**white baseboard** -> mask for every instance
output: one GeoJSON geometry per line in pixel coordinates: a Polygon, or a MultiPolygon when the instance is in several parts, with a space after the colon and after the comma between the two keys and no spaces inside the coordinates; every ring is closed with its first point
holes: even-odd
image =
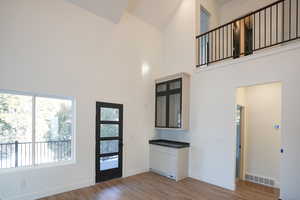
{"type": "Polygon", "coordinates": [[[189,177],[200,181],[208,184],[223,188],[231,191],[235,191],[235,181],[231,181],[233,182],[230,184],[227,183],[227,184],[217,182],[213,180],[206,178],[201,177],[196,175],[189,175],[189,177]]]}
{"type": "Polygon", "coordinates": [[[124,173],[124,174],[123,178],[136,175],[139,174],[144,173],[149,171],[149,169],[137,169],[133,170],[130,170],[124,173]]]}
{"type": "MultiPolygon", "coordinates": [[[[11,197],[5,198],[5,200],[33,200],[50,196],[55,195],[66,192],[82,188],[91,186],[95,184],[95,182],[94,178],[91,178],[83,180],[79,181],[77,181],[73,184],[56,186],[56,187],[37,192],[30,193],[26,193],[24,194],[11,197]]],[[[150,171],[147,169],[134,169],[136,170],[131,170],[125,173],[125,174],[123,177],[123,178],[150,171]]],[[[1,197],[0,200],[2,200],[1,197]]]]}
{"type": "Polygon", "coordinates": [[[58,194],[74,190],[86,187],[88,187],[95,184],[95,180],[92,178],[84,180],[75,183],[73,184],[57,186],[58,187],[48,189],[46,190],[37,192],[24,194],[8,198],[5,200],[33,200],[41,198],[58,194]]]}

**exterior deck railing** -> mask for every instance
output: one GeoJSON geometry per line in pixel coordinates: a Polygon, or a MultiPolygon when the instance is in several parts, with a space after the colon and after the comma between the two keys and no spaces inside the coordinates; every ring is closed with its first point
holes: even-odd
{"type": "Polygon", "coordinates": [[[60,141],[53,141],[39,142],[35,142],[35,153],[33,154],[33,142],[20,142],[16,141],[13,143],[0,143],[0,168],[11,168],[22,167],[41,164],[55,162],[63,160],[71,160],[71,140],[62,140],[60,141]],[[34,160],[33,158],[34,155],[34,160]]]}
{"type": "Polygon", "coordinates": [[[298,39],[300,38],[299,31],[299,11],[299,0],[280,0],[264,7],[216,28],[211,30],[196,37],[197,43],[197,67],[202,67],[206,65],[227,59],[240,57],[249,55],[256,51],[271,47],[298,39]]]}

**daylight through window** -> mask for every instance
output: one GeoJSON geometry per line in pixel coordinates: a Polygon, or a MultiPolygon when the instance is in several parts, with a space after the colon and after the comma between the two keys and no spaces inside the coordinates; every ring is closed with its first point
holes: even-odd
{"type": "Polygon", "coordinates": [[[26,167],[49,163],[72,160],[74,152],[72,151],[73,144],[72,140],[73,136],[73,121],[74,117],[73,100],[65,98],[58,98],[46,97],[16,93],[0,92],[0,168],[9,168],[26,167]]]}

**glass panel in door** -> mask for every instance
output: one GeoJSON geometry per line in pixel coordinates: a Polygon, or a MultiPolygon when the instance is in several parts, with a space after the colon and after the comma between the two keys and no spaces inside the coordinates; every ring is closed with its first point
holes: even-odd
{"type": "Polygon", "coordinates": [[[118,155],[114,155],[114,156],[101,157],[100,160],[100,169],[101,171],[106,170],[118,168],[119,164],[118,166],[119,161],[119,157],[118,155]]]}
{"type": "Polygon", "coordinates": [[[99,137],[118,137],[119,135],[119,125],[117,124],[101,124],[100,130],[101,136],[99,137]]]}
{"type": "Polygon", "coordinates": [[[102,154],[115,153],[119,151],[119,140],[102,140],[100,143],[100,154],[102,154]]]}
{"type": "Polygon", "coordinates": [[[102,108],[101,109],[101,121],[119,121],[119,109],[113,108],[108,108],[104,107],[102,108]]]}

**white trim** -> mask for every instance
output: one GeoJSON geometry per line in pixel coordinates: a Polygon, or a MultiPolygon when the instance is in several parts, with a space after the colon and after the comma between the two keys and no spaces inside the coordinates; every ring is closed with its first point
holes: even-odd
{"type": "Polygon", "coordinates": [[[32,162],[30,166],[23,167],[5,168],[0,168],[0,174],[15,172],[26,170],[33,170],[47,167],[51,167],[62,166],[76,163],[76,109],[76,101],[74,97],[67,97],[63,96],[39,94],[35,93],[27,92],[23,92],[11,90],[0,89],[0,93],[18,95],[28,96],[32,97],[32,144],[35,144],[36,134],[36,124],[35,120],[36,116],[36,98],[48,98],[60,100],[68,100],[72,102],[72,124],[71,153],[71,160],[65,161],[61,161],[42,164],[36,164],[35,161],[35,145],[32,145],[32,162]]]}
{"type": "Polygon", "coordinates": [[[74,97],[58,95],[40,94],[42,93],[29,92],[19,91],[3,89],[0,89],[0,93],[2,93],[18,95],[30,96],[39,97],[49,98],[56,99],[70,100],[74,101],[75,99],[74,97]]]}
{"type": "Polygon", "coordinates": [[[89,178],[87,179],[78,181],[74,181],[74,183],[66,185],[62,185],[41,191],[37,192],[30,193],[19,195],[12,197],[7,198],[6,200],[29,200],[42,198],[70,191],[74,190],[91,186],[95,184],[94,182],[94,178],[89,178]]]}
{"type": "Polygon", "coordinates": [[[13,168],[6,168],[0,169],[0,175],[3,174],[13,173],[24,172],[32,170],[35,170],[53,167],[57,167],[69,165],[73,165],[77,163],[76,162],[75,160],[67,160],[69,161],[64,161],[54,162],[43,164],[28,166],[13,168]]]}

